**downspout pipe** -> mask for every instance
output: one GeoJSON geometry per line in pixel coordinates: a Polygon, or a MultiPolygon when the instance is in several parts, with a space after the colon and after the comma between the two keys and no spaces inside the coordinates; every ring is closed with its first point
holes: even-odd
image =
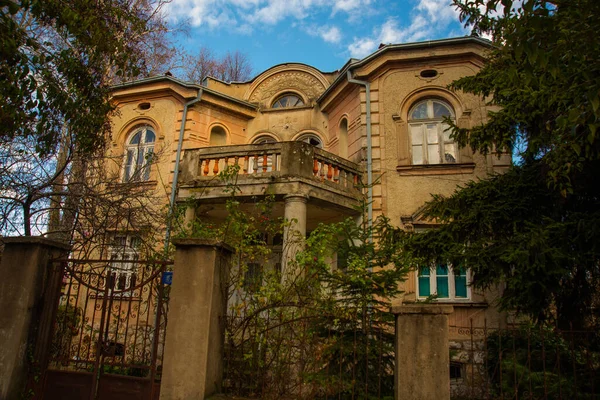
{"type": "Polygon", "coordinates": [[[164,245],[165,251],[167,255],[169,247],[172,225],[172,218],[174,214],[175,203],[180,162],[183,143],[186,120],[189,107],[200,101],[204,90],[200,87],[196,98],[184,104],[184,106],[180,129],[174,171],[172,186],[171,190],[169,208],[167,226],[164,245]]]}
{"type": "MultiPolygon", "coordinates": [[[[371,118],[371,107],[370,82],[359,80],[353,78],[351,70],[348,68],[347,77],[348,82],[364,86],[366,95],[366,125],[367,147],[367,189],[368,193],[367,216],[367,222],[370,230],[372,226],[373,220],[373,191],[372,156],[372,141],[371,118]]],[[[372,232],[371,230],[370,240],[372,241],[372,232]]]]}

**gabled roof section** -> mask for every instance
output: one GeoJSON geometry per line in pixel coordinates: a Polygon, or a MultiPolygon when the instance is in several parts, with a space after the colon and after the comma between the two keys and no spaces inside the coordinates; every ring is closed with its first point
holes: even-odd
{"type": "Polygon", "coordinates": [[[111,87],[112,95],[113,98],[125,97],[137,94],[149,94],[154,92],[165,91],[171,92],[175,96],[185,100],[196,98],[200,90],[205,93],[219,98],[227,102],[235,104],[255,111],[258,108],[253,104],[246,101],[229,96],[222,93],[191,82],[185,82],[168,75],[162,75],[133,81],[115,85],[111,87]]]}
{"type": "Polygon", "coordinates": [[[406,52],[420,50],[439,48],[450,46],[465,45],[476,45],[485,48],[492,48],[492,43],[488,40],[471,36],[454,38],[434,40],[419,42],[399,44],[390,44],[382,46],[375,52],[360,60],[350,59],[344,66],[335,80],[318,99],[316,103],[321,103],[339,84],[347,80],[347,71],[351,70],[354,71],[374,63],[388,53],[393,52],[406,52]]]}

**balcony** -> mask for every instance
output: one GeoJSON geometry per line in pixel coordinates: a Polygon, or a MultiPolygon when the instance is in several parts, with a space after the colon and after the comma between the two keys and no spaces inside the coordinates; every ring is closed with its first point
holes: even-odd
{"type": "Polygon", "coordinates": [[[234,180],[239,190],[236,196],[250,198],[270,194],[281,197],[290,194],[301,194],[307,196],[310,203],[328,207],[332,205],[353,211],[362,197],[359,185],[362,173],[359,165],[303,142],[278,142],[268,144],[223,146],[186,150],[181,166],[179,201],[192,197],[200,202],[219,202],[230,196],[231,183],[219,178],[219,174],[229,166],[237,165],[240,169],[234,180]]]}

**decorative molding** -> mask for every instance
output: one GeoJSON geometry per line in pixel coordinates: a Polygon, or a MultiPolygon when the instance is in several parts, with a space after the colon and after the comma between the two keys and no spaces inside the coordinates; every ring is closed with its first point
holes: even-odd
{"type": "Polygon", "coordinates": [[[395,168],[400,175],[442,175],[465,174],[471,174],[475,168],[475,163],[458,163],[454,164],[447,164],[425,165],[400,165],[395,168]]]}
{"type": "Polygon", "coordinates": [[[392,120],[393,118],[394,122],[399,123],[403,123],[404,121],[401,116],[397,114],[393,114],[392,116],[392,120]]]}
{"type": "Polygon", "coordinates": [[[303,71],[295,70],[290,71],[284,71],[268,77],[261,82],[252,92],[248,100],[251,102],[258,102],[262,103],[287,90],[292,91],[296,91],[306,96],[309,102],[317,98],[325,91],[325,87],[320,80],[312,74],[303,71]]]}

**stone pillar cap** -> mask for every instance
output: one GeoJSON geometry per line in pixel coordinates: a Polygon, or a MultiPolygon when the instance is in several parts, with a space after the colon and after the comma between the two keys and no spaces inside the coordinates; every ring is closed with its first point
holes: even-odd
{"type": "Polygon", "coordinates": [[[222,241],[215,239],[189,238],[179,238],[177,239],[173,239],[172,242],[176,247],[189,247],[193,246],[204,247],[214,247],[223,249],[232,253],[235,252],[234,248],[222,241]]]}
{"type": "Polygon", "coordinates": [[[60,249],[70,251],[72,246],[67,243],[60,241],[39,236],[14,236],[12,237],[2,237],[0,240],[5,244],[14,244],[33,245],[35,244],[44,246],[53,247],[60,249]]]}
{"type": "Polygon", "coordinates": [[[437,305],[427,303],[429,304],[399,305],[395,305],[390,308],[391,313],[396,315],[419,314],[450,314],[454,312],[454,307],[450,305],[437,305]]]}

